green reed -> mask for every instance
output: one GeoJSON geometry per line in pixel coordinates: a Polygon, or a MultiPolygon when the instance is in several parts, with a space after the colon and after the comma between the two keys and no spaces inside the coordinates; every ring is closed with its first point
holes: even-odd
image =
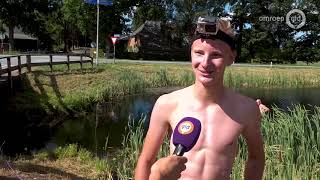
{"type": "MultiPolygon", "coordinates": [[[[272,107],[272,112],[263,116],[262,121],[262,132],[264,139],[265,145],[266,165],[264,173],[264,179],[269,180],[318,180],[320,176],[320,107],[314,107],[314,112],[311,113],[302,106],[297,105],[286,113],[276,107],[272,107]]],[[[57,149],[53,151],[45,151],[35,154],[36,162],[39,160],[44,161],[50,159],[73,161],[84,168],[89,165],[90,171],[96,174],[95,178],[111,180],[115,175],[120,179],[132,179],[134,175],[134,170],[139,156],[141,152],[146,131],[145,126],[146,117],[142,117],[141,121],[135,121],[129,118],[127,130],[122,142],[122,146],[116,149],[107,148],[107,141],[105,147],[106,157],[100,158],[78,145],[72,144],[57,149]]],[[[239,150],[233,168],[231,178],[235,180],[243,179],[243,175],[247,156],[247,147],[245,142],[240,136],[238,146],[239,150]]],[[[159,158],[164,157],[169,155],[169,136],[166,136],[157,156],[159,158]]]]}
{"type": "MultiPolygon", "coordinates": [[[[133,123],[136,121],[129,119],[129,121],[127,130],[127,134],[123,137],[122,146],[120,149],[117,149],[112,157],[111,162],[112,171],[121,179],[131,179],[134,175],[134,170],[139,156],[142,149],[142,147],[145,135],[146,132],[144,128],[145,120],[145,115],[139,122],[133,123]]],[[[161,147],[158,157],[160,157],[167,156],[169,151],[168,152],[169,144],[167,140],[161,147]]]]}
{"type": "MultiPolygon", "coordinates": [[[[288,112],[284,112],[273,106],[274,113],[263,116],[262,123],[262,132],[264,137],[266,158],[265,179],[281,179],[285,180],[290,179],[304,179],[313,180],[317,179],[320,175],[320,108],[316,107],[313,115],[303,107],[298,105],[296,106],[288,112]]],[[[123,142],[124,149],[118,150],[121,152],[117,158],[117,163],[113,167],[117,170],[117,174],[122,178],[127,179],[133,176],[133,171],[143,144],[143,137],[144,133],[143,128],[140,124],[139,126],[129,126],[129,132],[123,142]]],[[[239,140],[239,152],[235,162],[232,175],[232,179],[241,179],[243,175],[247,153],[247,148],[244,141],[241,137],[239,140]]],[[[167,138],[162,146],[158,156],[159,157],[167,156],[169,153],[169,142],[167,138]]]]}
{"type": "MultiPolygon", "coordinates": [[[[265,144],[266,160],[265,179],[316,179],[320,174],[320,108],[315,106],[315,113],[312,115],[302,106],[297,105],[287,113],[275,108],[273,113],[263,117],[262,124],[262,131],[264,138],[265,144]]],[[[247,148],[242,138],[239,143],[239,155],[235,163],[233,179],[237,179],[242,174],[247,154],[247,148]]]]}
{"type": "MultiPolygon", "coordinates": [[[[287,88],[294,87],[292,88],[314,87],[318,87],[320,82],[320,77],[315,74],[313,76],[307,75],[303,73],[297,72],[295,70],[289,71],[291,73],[285,73],[275,70],[272,71],[265,75],[264,72],[258,73],[249,72],[245,68],[243,72],[233,72],[231,68],[231,70],[226,71],[225,76],[224,83],[229,87],[237,88],[242,87],[249,87],[272,88],[276,87],[279,88],[287,88]]],[[[319,74],[320,70],[318,73],[319,74]]]]}
{"type": "MultiPolygon", "coordinates": [[[[30,106],[37,106],[33,102],[40,102],[39,106],[50,111],[50,106],[60,111],[73,111],[77,112],[91,109],[89,108],[97,102],[132,94],[145,93],[148,88],[178,86],[188,86],[194,83],[195,78],[190,66],[182,65],[155,65],[149,64],[143,65],[118,63],[118,64],[99,65],[98,69],[90,69],[89,65],[82,71],[78,69],[74,68],[69,72],[65,66],[57,66],[51,74],[45,67],[29,74],[24,78],[25,84],[34,88],[28,88],[22,93],[16,95],[17,103],[20,107],[26,104],[30,106]],[[40,94],[33,90],[41,88],[40,94]]],[[[249,88],[282,88],[319,87],[320,81],[320,71],[316,69],[305,70],[295,69],[265,68],[231,67],[226,69],[224,81],[225,85],[232,88],[248,87],[249,88]]]]}

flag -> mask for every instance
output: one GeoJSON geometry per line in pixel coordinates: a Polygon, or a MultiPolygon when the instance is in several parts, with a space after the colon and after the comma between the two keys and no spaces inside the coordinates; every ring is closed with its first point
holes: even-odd
{"type": "MultiPolygon", "coordinates": [[[[113,1],[111,0],[99,0],[99,5],[112,6],[113,5],[113,1]]],[[[97,4],[97,0],[85,0],[85,3],[91,4],[95,4],[96,5],[97,4]]]]}

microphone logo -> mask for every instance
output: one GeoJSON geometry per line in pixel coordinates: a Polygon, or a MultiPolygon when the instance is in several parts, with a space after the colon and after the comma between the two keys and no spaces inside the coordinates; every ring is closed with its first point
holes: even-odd
{"type": "Polygon", "coordinates": [[[186,135],[192,133],[194,129],[194,124],[190,121],[186,121],[182,123],[181,123],[178,128],[178,132],[183,135],[186,135]]]}

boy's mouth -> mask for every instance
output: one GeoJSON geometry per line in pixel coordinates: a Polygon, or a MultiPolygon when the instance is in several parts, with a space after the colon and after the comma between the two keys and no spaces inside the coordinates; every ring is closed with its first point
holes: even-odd
{"type": "Polygon", "coordinates": [[[198,72],[200,72],[202,76],[207,77],[211,77],[211,75],[214,71],[198,70],[200,71],[198,72]]]}

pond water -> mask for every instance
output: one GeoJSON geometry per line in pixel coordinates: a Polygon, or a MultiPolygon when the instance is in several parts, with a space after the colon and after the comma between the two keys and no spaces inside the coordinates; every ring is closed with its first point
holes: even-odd
{"type": "MultiPolygon", "coordinates": [[[[97,104],[96,112],[93,112],[94,115],[88,116],[88,119],[66,121],[56,132],[51,140],[51,143],[62,145],[68,143],[78,143],[88,148],[97,152],[101,152],[105,146],[106,142],[108,142],[108,146],[114,147],[118,147],[121,143],[122,138],[125,133],[125,129],[128,124],[128,120],[133,122],[141,120],[143,117],[146,118],[146,122],[148,122],[154,104],[156,100],[160,95],[174,90],[175,88],[171,89],[167,89],[161,93],[130,96],[118,101],[112,102],[106,102],[97,104]],[[108,140],[105,139],[109,136],[108,140]]],[[[254,99],[260,98],[267,107],[276,106],[286,111],[291,108],[296,104],[303,104],[307,109],[312,110],[314,106],[320,106],[320,88],[310,88],[306,89],[239,89],[238,91],[254,99]]]]}
{"type": "MultiPolygon", "coordinates": [[[[30,130],[25,127],[19,127],[22,129],[7,130],[5,140],[1,147],[2,153],[23,153],[38,150],[42,148],[49,149],[53,149],[58,146],[63,146],[72,143],[76,143],[100,155],[103,153],[106,146],[116,148],[121,146],[121,142],[126,131],[129,122],[136,122],[144,118],[148,122],[154,104],[157,98],[162,94],[167,93],[180,88],[168,88],[164,89],[155,89],[148,93],[126,97],[110,102],[101,102],[96,105],[96,109],[88,113],[80,115],[73,119],[66,119],[57,127],[53,129],[40,126],[30,130]]],[[[243,94],[255,99],[260,98],[264,104],[270,107],[274,105],[284,110],[286,110],[296,104],[304,105],[307,109],[312,110],[314,106],[320,106],[320,88],[288,89],[262,89],[253,88],[249,89],[242,89],[236,90],[243,94]]],[[[15,123],[13,127],[18,128],[15,123]]],[[[149,124],[145,122],[145,127],[149,124]]]]}

